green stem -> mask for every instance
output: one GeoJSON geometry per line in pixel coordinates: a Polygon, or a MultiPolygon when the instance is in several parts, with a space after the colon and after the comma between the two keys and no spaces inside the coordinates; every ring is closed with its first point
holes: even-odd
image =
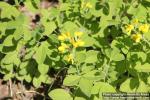
{"type": "Polygon", "coordinates": [[[104,71],[105,73],[104,82],[106,82],[106,80],[108,72],[110,65],[110,64],[112,60],[110,59],[108,63],[108,64],[105,65],[104,68],[105,66],[104,71]]]}
{"type": "MultiPolygon", "coordinates": [[[[76,51],[76,48],[73,48],[72,50],[73,58],[75,58],[76,54],[75,55],[76,51]]],[[[76,68],[78,76],[80,74],[79,67],[78,63],[77,65],[76,63],[76,68]]]]}

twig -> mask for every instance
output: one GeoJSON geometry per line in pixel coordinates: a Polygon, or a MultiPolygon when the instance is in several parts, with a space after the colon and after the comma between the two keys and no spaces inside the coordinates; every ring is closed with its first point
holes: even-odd
{"type": "Polygon", "coordinates": [[[13,93],[12,86],[12,81],[13,80],[9,79],[9,84],[10,96],[13,97],[13,93]]]}
{"type": "Polygon", "coordinates": [[[35,93],[42,96],[45,96],[36,91],[28,91],[20,92],[20,91],[16,93],[16,95],[26,93],[35,93]]]}
{"type": "Polygon", "coordinates": [[[21,94],[22,99],[25,100],[24,92],[25,90],[23,86],[23,81],[21,81],[21,87],[20,85],[22,93],[21,94]]]}

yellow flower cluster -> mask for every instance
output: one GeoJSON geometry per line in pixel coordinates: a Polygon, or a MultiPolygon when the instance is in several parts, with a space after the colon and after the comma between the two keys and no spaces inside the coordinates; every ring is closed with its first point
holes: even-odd
{"type": "Polygon", "coordinates": [[[84,46],[84,40],[83,42],[80,38],[83,34],[83,32],[75,32],[74,34],[76,38],[77,36],[77,40],[76,40],[72,38],[71,42],[74,48],[75,48],[79,47],[84,46]]]}
{"type": "Polygon", "coordinates": [[[140,42],[141,38],[142,40],[142,35],[143,33],[147,33],[149,30],[149,26],[150,25],[146,24],[139,23],[138,19],[134,19],[132,22],[132,24],[129,24],[125,26],[125,31],[128,33],[126,34],[130,36],[131,35],[132,40],[134,40],[136,42],[140,42]]]}
{"type": "Polygon", "coordinates": [[[65,32],[67,33],[62,33],[62,34],[58,36],[58,40],[62,41],[66,41],[65,40],[70,38],[71,36],[69,32],[65,32]]]}
{"type": "Polygon", "coordinates": [[[83,32],[82,32],[78,31],[80,32],[75,32],[73,35],[73,37],[69,32],[63,33],[62,34],[58,36],[58,40],[62,41],[61,42],[61,44],[58,48],[58,50],[62,53],[66,53],[66,52],[70,54],[68,55],[66,60],[69,62],[71,61],[73,64],[73,54],[71,53],[70,52],[74,49],[78,47],[80,47],[84,46],[85,42],[84,44],[84,41],[82,41],[81,37],[83,34],[83,32]]]}
{"type": "Polygon", "coordinates": [[[62,41],[61,42],[61,46],[57,49],[61,52],[64,52],[66,48],[70,48],[66,45],[68,44],[65,44],[65,42],[68,43],[69,46],[70,44],[73,45],[74,49],[75,48],[79,47],[84,46],[84,40],[83,42],[80,38],[83,34],[83,32],[76,32],[75,31],[74,36],[73,38],[69,32],[65,32],[67,33],[62,33],[62,34],[58,36],[58,40],[62,41]]]}

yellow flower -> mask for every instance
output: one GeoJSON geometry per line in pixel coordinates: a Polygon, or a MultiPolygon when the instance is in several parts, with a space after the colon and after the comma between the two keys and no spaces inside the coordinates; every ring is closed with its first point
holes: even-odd
{"type": "Polygon", "coordinates": [[[127,28],[125,29],[127,33],[128,32],[127,34],[130,35],[132,30],[134,29],[134,26],[132,25],[131,25],[124,26],[127,28]]]}
{"type": "Polygon", "coordinates": [[[72,42],[72,44],[75,48],[78,47],[78,43],[76,42],[72,42]]]}
{"type": "Polygon", "coordinates": [[[58,38],[58,40],[64,41],[65,39],[65,37],[61,35],[59,35],[58,38]]]}
{"type": "Polygon", "coordinates": [[[85,7],[88,8],[92,8],[92,6],[90,2],[89,2],[85,4],[85,7]]]}
{"type": "Polygon", "coordinates": [[[149,29],[149,25],[147,24],[143,24],[145,25],[141,25],[139,28],[139,32],[140,31],[144,33],[147,33],[149,29]]]}
{"type": "Polygon", "coordinates": [[[67,39],[67,38],[66,34],[62,33],[62,34],[58,36],[58,40],[63,41],[66,39],[67,39]]]}
{"type": "Polygon", "coordinates": [[[142,35],[138,33],[136,34],[134,34],[130,37],[136,42],[140,42],[141,38],[142,40],[142,35]]]}
{"type": "Polygon", "coordinates": [[[84,44],[84,41],[78,40],[79,41],[75,42],[72,43],[75,48],[80,46],[84,46],[85,42],[84,44]]]}
{"type": "Polygon", "coordinates": [[[78,40],[77,42],[78,46],[84,46],[85,42],[84,44],[84,41],[78,40]]]}
{"type": "Polygon", "coordinates": [[[74,62],[73,59],[73,55],[71,54],[70,53],[67,57],[67,61],[70,62],[71,60],[72,64],[74,62]]]}
{"type": "Polygon", "coordinates": [[[65,51],[65,47],[61,46],[59,46],[58,49],[60,52],[64,52],[65,51]]]}
{"type": "Polygon", "coordinates": [[[138,24],[139,20],[138,19],[134,19],[133,22],[133,24],[138,24]]]}
{"type": "Polygon", "coordinates": [[[83,35],[83,32],[75,32],[75,36],[78,36],[79,37],[83,35]]]}
{"type": "Polygon", "coordinates": [[[68,48],[68,46],[66,44],[62,43],[61,42],[61,46],[58,47],[58,50],[61,52],[65,52],[66,48],[68,48]]]}

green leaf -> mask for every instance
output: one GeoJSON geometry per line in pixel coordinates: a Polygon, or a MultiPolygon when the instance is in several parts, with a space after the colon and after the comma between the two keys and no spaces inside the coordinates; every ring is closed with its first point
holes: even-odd
{"type": "Polygon", "coordinates": [[[89,80],[85,78],[81,78],[79,84],[79,86],[81,90],[86,96],[90,97],[91,95],[91,90],[93,85],[93,81],[89,80]]]}
{"type": "Polygon", "coordinates": [[[43,43],[38,47],[40,48],[37,48],[35,56],[35,58],[38,64],[43,64],[43,62],[44,62],[46,57],[47,47],[45,43],[43,43]]]}
{"type": "MultiPolygon", "coordinates": [[[[83,76],[87,79],[97,81],[95,80],[99,80],[103,78],[100,74],[98,70],[91,70],[93,71],[85,72],[85,74],[83,76]]],[[[87,67],[89,67],[88,65],[87,67]]]]}
{"type": "Polygon", "coordinates": [[[82,65],[82,69],[81,69],[83,74],[84,72],[85,74],[93,70],[94,68],[95,70],[95,66],[93,65],[89,65],[85,63],[86,64],[82,65]]]}
{"type": "Polygon", "coordinates": [[[70,65],[68,70],[67,73],[70,74],[77,73],[77,70],[74,66],[70,65]]]}
{"type": "Polygon", "coordinates": [[[107,57],[111,58],[111,56],[112,48],[110,48],[106,49],[108,48],[104,49],[104,52],[107,57]]]}
{"type": "Polygon", "coordinates": [[[53,7],[48,11],[52,13],[50,13],[50,18],[52,18],[52,19],[59,16],[60,12],[59,9],[55,8],[57,7],[53,7]]]}
{"type": "Polygon", "coordinates": [[[120,87],[120,91],[125,92],[135,92],[137,87],[138,87],[139,82],[138,81],[137,79],[133,79],[129,78],[123,82],[120,87]]]}
{"type": "Polygon", "coordinates": [[[124,55],[120,53],[120,50],[116,48],[113,48],[111,52],[111,60],[116,61],[120,61],[125,59],[124,55]]]}
{"type": "Polygon", "coordinates": [[[21,62],[19,68],[22,69],[27,67],[29,63],[28,61],[24,61],[26,62],[21,62]]]}
{"type": "Polygon", "coordinates": [[[144,83],[146,82],[143,81],[141,79],[138,87],[136,91],[137,92],[149,92],[150,89],[148,85],[144,83]]]}
{"type": "Polygon", "coordinates": [[[16,28],[15,32],[14,33],[14,38],[15,40],[19,40],[22,36],[22,32],[23,28],[16,28]]]}
{"type": "Polygon", "coordinates": [[[27,73],[27,72],[26,68],[21,69],[18,73],[20,75],[26,75],[27,73]]]}
{"type": "Polygon", "coordinates": [[[32,80],[32,77],[29,75],[25,75],[24,77],[25,81],[29,82],[29,84],[32,80]]]}
{"type": "Polygon", "coordinates": [[[7,26],[7,22],[2,22],[4,23],[0,23],[0,32],[1,30],[0,39],[2,34],[3,36],[5,33],[5,31],[7,27],[5,26],[7,26]]]}
{"type": "Polygon", "coordinates": [[[38,76],[38,80],[39,80],[44,83],[46,82],[46,80],[50,77],[48,75],[40,74],[39,78],[38,76]]]}
{"type": "Polygon", "coordinates": [[[77,85],[81,77],[82,76],[74,75],[70,75],[66,76],[63,82],[63,85],[68,86],[72,86],[77,85]]]}
{"type": "Polygon", "coordinates": [[[23,28],[23,33],[22,31],[24,38],[23,36],[24,40],[24,41],[28,41],[32,38],[32,34],[27,28],[23,28]]]}
{"type": "Polygon", "coordinates": [[[7,73],[7,75],[6,73],[3,79],[6,81],[14,77],[15,75],[11,73],[7,73]]]}
{"type": "Polygon", "coordinates": [[[84,47],[89,47],[94,45],[96,41],[95,40],[93,37],[88,36],[88,34],[87,33],[83,34],[83,36],[81,38],[85,43],[84,47]]]}
{"type": "Polygon", "coordinates": [[[98,10],[94,10],[96,9],[92,10],[94,9],[91,10],[92,16],[93,14],[96,18],[97,17],[101,16],[103,12],[102,13],[102,9],[98,10]]]}
{"type": "Polygon", "coordinates": [[[4,69],[10,72],[12,71],[14,67],[13,64],[7,64],[9,65],[5,64],[7,65],[3,64],[5,65],[1,65],[3,69],[4,69]]]}
{"type": "Polygon", "coordinates": [[[122,74],[126,72],[126,67],[130,65],[126,62],[128,61],[123,60],[123,61],[116,62],[115,68],[116,66],[116,71],[120,73],[118,74],[122,74]]]}
{"type": "Polygon", "coordinates": [[[148,63],[143,64],[141,65],[142,64],[137,64],[134,68],[139,72],[150,72],[150,64],[148,63]]]}
{"type": "Polygon", "coordinates": [[[77,29],[78,31],[78,26],[74,23],[70,21],[68,21],[63,24],[63,28],[64,32],[72,32],[72,33],[76,31],[77,29]]]}
{"type": "Polygon", "coordinates": [[[55,89],[51,91],[50,91],[48,95],[54,100],[73,100],[73,99],[69,93],[63,89],[55,89]]]}
{"type": "Polygon", "coordinates": [[[43,24],[45,28],[44,35],[45,35],[49,36],[57,27],[54,21],[50,21],[52,22],[43,22],[43,24]]]}
{"type": "Polygon", "coordinates": [[[79,63],[83,63],[84,62],[86,58],[86,54],[83,52],[76,52],[75,62],[79,63]]]}
{"type": "Polygon", "coordinates": [[[2,10],[0,14],[1,18],[11,18],[11,16],[14,16],[15,17],[19,15],[19,11],[13,6],[12,6],[5,2],[0,2],[0,9],[2,10]]]}
{"type": "Polygon", "coordinates": [[[147,10],[143,5],[139,4],[138,7],[133,7],[135,6],[131,5],[127,12],[128,13],[133,15],[137,17],[135,18],[141,19],[139,20],[143,20],[147,18],[143,17],[147,15],[147,10]]]}
{"type": "Polygon", "coordinates": [[[15,25],[11,25],[11,23],[9,27],[10,27],[14,26],[16,30],[15,29],[14,36],[15,40],[17,40],[23,37],[25,41],[27,41],[31,39],[32,35],[29,29],[30,28],[25,26],[28,26],[30,23],[30,19],[22,14],[20,14],[16,19],[16,21],[14,21],[15,25]]]}
{"type": "Polygon", "coordinates": [[[38,78],[40,77],[36,78],[38,77],[34,77],[33,80],[33,84],[36,88],[40,87],[42,81],[38,78]]]}
{"type": "Polygon", "coordinates": [[[9,53],[2,59],[2,63],[5,64],[14,64],[19,65],[19,61],[18,60],[19,58],[17,56],[18,53],[15,51],[10,53],[9,53]]]}
{"type": "Polygon", "coordinates": [[[97,82],[97,84],[96,82],[92,88],[91,93],[94,94],[102,93],[103,91],[103,93],[106,92],[116,92],[115,88],[109,84],[104,82],[97,82]]]}
{"type": "MultiPolygon", "coordinates": [[[[100,25],[101,29],[100,32],[103,33],[105,32],[103,32],[104,30],[109,24],[108,20],[112,20],[112,16],[110,15],[107,16],[103,14],[101,17],[100,25]]],[[[105,36],[105,34],[100,34],[101,36],[105,36]]]]}
{"type": "Polygon", "coordinates": [[[89,63],[93,63],[98,62],[98,57],[97,59],[98,55],[99,52],[98,51],[90,50],[91,51],[87,51],[86,56],[86,61],[84,62],[89,63]]]}
{"type": "Polygon", "coordinates": [[[40,22],[45,22],[49,17],[51,13],[49,13],[49,10],[45,9],[41,9],[40,12],[42,16],[40,20],[42,21],[40,22]]]}
{"type": "Polygon", "coordinates": [[[47,74],[48,70],[49,70],[49,66],[44,64],[39,64],[38,67],[39,72],[42,74],[47,74]]]}
{"type": "Polygon", "coordinates": [[[3,43],[4,46],[13,46],[13,35],[10,35],[6,37],[3,43]]]}
{"type": "Polygon", "coordinates": [[[120,87],[120,91],[125,92],[148,92],[149,90],[148,86],[141,80],[139,80],[135,78],[129,78],[124,82],[122,83],[120,87]]]}

